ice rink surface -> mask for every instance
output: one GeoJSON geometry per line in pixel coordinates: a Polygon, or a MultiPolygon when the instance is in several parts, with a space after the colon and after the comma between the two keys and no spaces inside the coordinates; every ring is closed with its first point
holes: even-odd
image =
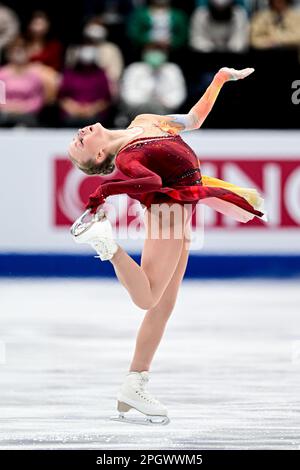
{"type": "Polygon", "coordinates": [[[168,426],[153,427],[109,421],[109,417],[116,414],[116,394],[130,363],[135,343],[135,335],[144,313],[134,306],[122,286],[111,280],[35,280],[12,280],[0,282],[1,329],[0,340],[6,355],[0,367],[0,449],[300,449],[300,281],[184,281],[176,308],[169,322],[162,342],[153,362],[148,389],[168,407],[171,422],[168,426]]]}

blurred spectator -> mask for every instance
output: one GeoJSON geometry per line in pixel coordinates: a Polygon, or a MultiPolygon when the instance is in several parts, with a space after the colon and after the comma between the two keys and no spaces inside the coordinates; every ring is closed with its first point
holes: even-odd
{"type": "Polygon", "coordinates": [[[137,114],[144,113],[168,114],[176,111],[186,98],[186,86],[184,77],[178,65],[173,63],[168,62],[168,58],[166,50],[153,46],[147,46],[142,55],[142,61],[129,65],[125,70],[122,81],[121,88],[121,106],[120,113],[116,119],[116,126],[122,126],[128,124],[137,114]]]}
{"type": "Polygon", "coordinates": [[[108,34],[108,39],[113,43],[118,45],[122,50],[124,59],[132,62],[132,53],[130,50],[130,43],[126,33],[126,26],[128,17],[135,7],[139,4],[139,0],[84,0],[85,8],[85,18],[92,17],[98,15],[101,17],[102,24],[106,27],[108,34]],[[127,55],[129,56],[127,60],[127,55]]]}
{"type": "Polygon", "coordinates": [[[62,113],[62,121],[66,126],[77,127],[81,127],[92,121],[97,120],[105,124],[108,116],[109,109],[111,105],[111,95],[108,80],[104,71],[96,64],[96,57],[98,52],[96,47],[91,45],[82,45],[78,52],[77,60],[73,67],[64,71],[61,87],[59,94],[60,102],[60,106],[62,113]]]}
{"type": "MultiPolygon", "coordinates": [[[[268,0],[249,0],[251,4],[252,8],[252,10],[251,10],[253,13],[257,11],[258,10],[260,10],[268,8],[269,2],[268,0]]],[[[300,0],[295,0],[292,2],[295,7],[299,8],[300,6],[300,0]]]]}
{"type": "Polygon", "coordinates": [[[261,49],[269,49],[287,47],[300,47],[300,9],[291,6],[291,0],[269,0],[269,8],[259,11],[253,16],[251,24],[251,43],[254,48],[261,49]]]}
{"type": "Polygon", "coordinates": [[[247,48],[249,44],[249,24],[246,10],[239,5],[235,4],[233,0],[208,0],[207,8],[198,7],[193,14],[191,19],[190,42],[190,46],[195,50],[201,52],[228,52],[237,53],[244,52],[247,48]]]}
{"type": "Polygon", "coordinates": [[[99,2],[98,0],[96,4],[102,4],[102,18],[105,24],[110,25],[122,23],[127,15],[132,12],[133,9],[136,5],[133,0],[103,0],[99,2]]]}
{"type": "Polygon", "coordinates": [[[45,99],[47,105],[53,105],[56,101],[61,79],[61,74],[52,68],[43,64],[38,62],[33,62],[35,63],[31,63],[31,68],[39,77],[43,83],[45,99]]]}
{"type": "Polygon", "coordinates": [[[3,126],[12,126],[16,125],[35,126],[38,124],[38,116],[45,103],[43,83],[41,79],[29,62],[25,42],[22,38],[16,38],[7,49],[7,58],[8,64],[0,68],[0,79],[5,83],[6,91],[6,104],[0,106],[1,111],[0,116],[0,124],[3,126]]]}
{"type": "Polygon", "coordinates": [[[185,45],[187,37],[188,22],[186,13],[180,9],[172,8],[170,0],[149,0],[149,5],[144,7],[140,7],[135,10],[129,18],[128,29],[128,33],[134,45],[142,47],[150,43],[159,45],[164,47],[177,48],[185,45]]]}
{"type": "MultiPolygon", "coordinates": [[[[104,70],[109,81],[110,89],[113,96],[118,96],[119,82],[124,66],[122,53],[118,46],[107,40],[107,28],[102,23],[101,19],[98,17],[93,17],[84,25],[83,35],[85,42],[88,44],[94,45],[96,54],[95,61],[98,66],[104,70]]],[[[78,54],[80,50],[80,46],[70,46],[66,52],[66,64],[69,68],[76,62],[78,54]]]]}
{"type": "Polygon", "coordinates": [[[46,13],[42,11],[35,11],[27,27],[26,35],[30,60],[33,61],[42,63],[57,70],[61,70],[63,55],[63,51],[62,44],[57,40],[51,38],[51,26],[50,21],[46,13]]]}
{"type": "Polygon", "coordinates": [[[0,3],[0,59],[2,59],[2,52],[5,47],[18,35],[19,31],[19,21],[15,13],[1,2],[0,3]]]}
{"type": "MultiPolygon", "coordinates": [[[[251,11],[253,7],[253,2],[257,0],[234,0],[233,3],[242,7],[247,11],[251,11]]],[[[206,8],[208,5],[209,0],[196,0],[196,6],[198,7],[202,7],[206,8]]]]}

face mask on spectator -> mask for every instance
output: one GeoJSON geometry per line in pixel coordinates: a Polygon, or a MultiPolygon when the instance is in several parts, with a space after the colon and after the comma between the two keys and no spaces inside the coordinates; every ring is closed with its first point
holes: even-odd
{"type": "Polygon", "coordinates": [[[94,46],[82,46],[79,51],[78,56],[78,60],[81,64],[88,65],[93,64],[95,61],[96,55],[96,51],[94,46]]]}
{"type": "Polygon", "coordinates": [[[159,67],[166,62],[167,58],[167,54],[164,52],[160,50],[148,50],[143,53],[143,61],[155,68],[159,67]]]}
{"type": "Polygon", "coordinates": [[[104,26],[95,24],[91,24],[87,26],[86,26],[83,32],[84,36],[89,39],[92,40],[98,41],[106,39],[107,35],[107,30],[104,26]]]}
{"type": "Polygon", "coordinates": [[[27,53],[25,49],[20,47],[19,47],[12,50],[9,55],[9,59],[11,63],[18,65],[22,65],[26,63],[27,63],[27,53]]]}

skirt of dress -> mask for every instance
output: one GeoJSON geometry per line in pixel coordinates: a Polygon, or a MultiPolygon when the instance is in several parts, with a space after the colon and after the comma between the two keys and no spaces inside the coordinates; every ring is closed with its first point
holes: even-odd
{"type": "Polygon", "coordinates": [[[202,203],[227,216],[231,217],[237,221],[245,223],[257,217],[265,221],[267,220],[267,214],[263,207],[264,203],[263,199],[256,189],[250,188],[244,188],[217,178],[202,175],[202,184],[189,186],[162,187],[159,191],[144,193],[142,198],[138,198],[143,205],[149,207],[153,204],[173,201],[183,204],[191,203],[195,206],[197,202],[202,203]]]}

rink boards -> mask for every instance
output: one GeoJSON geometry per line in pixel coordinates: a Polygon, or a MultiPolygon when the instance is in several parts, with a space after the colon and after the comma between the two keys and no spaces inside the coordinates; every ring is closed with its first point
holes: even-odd
{"type": "MultiPolygon", "coordinates": [[[[200,131],[181,135],[199,156],[203,174],[220,178],[242,186],[257,188],[265,198],[269,219],[268,223],[256,220],[246,224],[237,223],[199,203],[193,222],[193,236],[187,276],[196,277],[265,276],[288,276],[300,274],[300,133],[295,131],[200,131]]],[[[66,150],[74,132],[62,130],[19,130],[1,131],[1,200],[0,275],[64,275],[110,276],[114,274],[109,262],[100,264],[92,256],[88,247],[79,247],[74,244],[69,234],[69,228],[74,219],[80,215],[90,192],[94,190],[102,179],[98,177],[88,177],[73,167],[68,160],[66,150]]],[[[119,242],[123,248],[138,257],[143,243],[143,226],[136,223],[142,215],[140,204],[124,195],[108,197],[107,206],[119,242]]]]}

